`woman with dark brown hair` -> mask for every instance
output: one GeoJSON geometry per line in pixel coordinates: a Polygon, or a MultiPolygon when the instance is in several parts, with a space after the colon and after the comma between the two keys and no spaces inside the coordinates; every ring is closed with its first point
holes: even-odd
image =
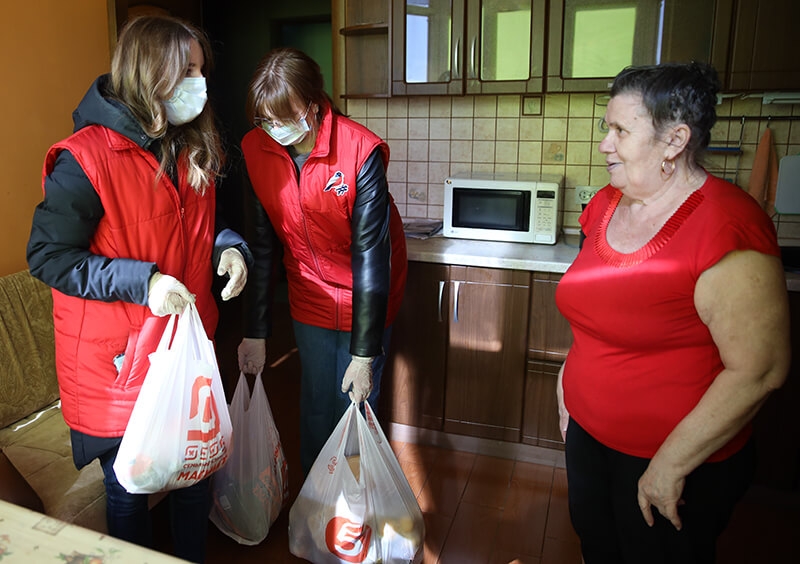
{"type": "Polygon", "coordinates": [[[301,397],[301,461],[304,473],[309,471],[314,460],[350,402],[368,401],[376,408],[390,329],[402,299],[406,276],[406,250],[402,221],[390,195],[385,173],[389,155],[388,144],[364,127],[342,115],[324,91],[320,68],[308,55],[293,49],[280,49],[270,52],[258,65],[248,91],[247,113],[255,126],[242,141],[248,175],[256,197],[256,237],[250,242],[255,258],[253,285],[248,292],[247,327],[239,351],[240,368],[249,373],[262,372],[266,356],[266,338],[270,336],[270,289],[275,235],[283,246],[291,313],[302,366],[301,397]]]}

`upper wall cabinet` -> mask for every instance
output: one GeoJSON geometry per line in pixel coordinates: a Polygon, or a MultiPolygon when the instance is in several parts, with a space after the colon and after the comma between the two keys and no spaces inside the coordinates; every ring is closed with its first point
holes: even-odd
{"type": "MultiPolygon", "coordinates": [[[[737,0],[731,32],[732,37],[727,88],[731,90],[761,91],[766,90],[800,90],[800,59],[797,55],[796,38],[800,24],[800,2],[796,0],[737,0]]],[[[729,5],[733,0],[717,1],[729,5]]]]}
{"type": "Polygon", "coordinates": [[[547,73],[546,90],[550,92],[586,92],[607,90],[613,77],[626,66],[692,60],[712,62],[715,19],[715,0],[550,0],[547,73]]]}
{"type": "Polygon", "coordinates": [[[344,98],[388,97],[390,93],[391,43],[391,33],[389,0],[343,0],[344,16],[344,26],[338,30],[344,41],[344,98]]]}
{"type": "Polygon", "coordinates": [[[393,46],[392,93],[396,95],[481,94],[542,92],[544,71],[545,21],[545,0],[393,0],[393,46]]]}

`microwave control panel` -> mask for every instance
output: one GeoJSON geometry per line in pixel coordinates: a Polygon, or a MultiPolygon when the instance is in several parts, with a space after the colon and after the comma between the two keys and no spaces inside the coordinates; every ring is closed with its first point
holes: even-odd
{"type": "Polygon", "coordinates": [[[533,242],[547,244],[555,244],[557,237],[559,227],[558,222],[558,203],[556,190],[552,189],[544,189],[538,188],[535,190],[534,207],[534,216],[533,242]]]}

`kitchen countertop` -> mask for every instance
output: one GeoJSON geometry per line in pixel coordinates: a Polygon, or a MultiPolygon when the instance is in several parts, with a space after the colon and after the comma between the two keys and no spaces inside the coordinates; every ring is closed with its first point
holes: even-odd
{"type": "MultiPolygon", "coordinates": [[[[407,238],[408,260],[453,265],[511,269],[543,272],[564,273],[577,256],[578,250],[578,235],[561,235],[556,245],[498,242],[449,238],[439,235],[423,239],[407,238]]],[[[785,272],[788,291],[800,291],[800,273],[785,272]]]]}
{"type": "Polygon", "coordinates": [[[578,255],[578,235],[562,235],[556,245],[500,242],[447,238],[439,235],[424,239],[407,238],[408,260],[453,265],[485,267],[558,273],[564,273],[578,255]]]}

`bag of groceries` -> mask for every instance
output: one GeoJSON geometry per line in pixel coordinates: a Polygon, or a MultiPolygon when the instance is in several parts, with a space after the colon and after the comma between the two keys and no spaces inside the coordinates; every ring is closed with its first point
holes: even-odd
{"type": "Polygon", "coordinates": [[[257,545],[265,539],[289,495],[286,460],[264,388],[260,373],[256,376],[251,396],[245,374],[241,372],[230,406],[234,437],[229,459],[225,466],[213,476],[212,488],[213,506],[209,517],[219,530],[239,543],[246,545],[257,545]]]}
{"type": "Polygon", "coordinates": [[[113,468],[120,484],[130,493],[151,493],[188,487],[208,477],[223,466],[228,458],[232,427],[213,344],[208,338],[195,305],[190,303],[181,315],[171,315],[156,351],[149,356],[150,364],[124,433],[113,468]]]}
{"type": "Polygon", "coordinates": [[[357,403],[353,402],[339,422],[314,463],[289,513],[289,542],[291,554],[317,564],[336,563],[404,564],[421,562],[424,551],[424,523],[421,510],[393,452],[368,403],[364,402],[365,417],[360,411],[357,403]]]}

